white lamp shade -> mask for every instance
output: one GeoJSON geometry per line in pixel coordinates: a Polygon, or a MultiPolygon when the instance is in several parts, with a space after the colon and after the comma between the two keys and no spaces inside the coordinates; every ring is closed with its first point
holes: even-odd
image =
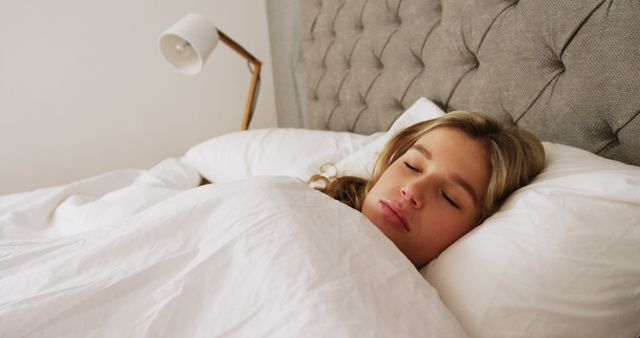
{"type": "Polygon", "coordinates": [[[215,26],[201,15],[195,14],[188,14],[160,35],[159,40],[159,46],[163,55],[167,61],[184,74],[192,75],[196,74],[201,70],[204,63],[219,41],[219,35],[215,26]]]}

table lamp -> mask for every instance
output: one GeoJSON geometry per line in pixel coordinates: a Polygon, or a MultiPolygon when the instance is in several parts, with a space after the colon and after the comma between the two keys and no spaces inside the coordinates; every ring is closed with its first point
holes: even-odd
{"type": "Polygon", "coordinates": [[[198,73],[202,68],[206,60],[220,40],[246,59],[252,72],[252,77],[241,126],[241,130],[247,130],[253,115],[260,79],[261,62],[247,51],[240,45],[218,29],[202,15],[196,14],[188,14],[160,35],[159,40],[159,47],[166,60],[183,74],[193,75],[198,73]]]}

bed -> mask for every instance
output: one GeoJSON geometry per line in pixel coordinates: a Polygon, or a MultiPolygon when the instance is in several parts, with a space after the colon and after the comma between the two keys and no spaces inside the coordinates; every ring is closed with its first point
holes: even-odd
{"type": "Polygon", "coordinates": [[[166,159],[148,170],[118,170],[65,185],[0,197],[0,336],[15,337],[258,337],[640,337],[640,86],[640,2],[635,1],[317,0],[267,0],[279,128],[230,133],[193,146],[183,157],[166,159]],[[543,140],[547,156],[544,171],[529,185],[513,193],[498,212],[446,250],[419,271],[362,214],[310,188],[305,182],[313,173],[369,176],[376,154],[393,134],[408,125],[458,109],[479,111],[531,130],[543,140]],[[203,178],[215,184],[201,185],[203,178]]]}

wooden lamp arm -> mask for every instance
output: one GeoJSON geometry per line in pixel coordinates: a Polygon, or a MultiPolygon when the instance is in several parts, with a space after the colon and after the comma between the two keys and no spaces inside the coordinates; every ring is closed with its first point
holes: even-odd
{"type": "Polygon", "coordinates": [[[253,65],[252,76],[247,100],[245,106],[241,128],[241,130],[248,130],[252,118],[254,103],[256,99],[257,89],[260,77],[261,66],[262,62],[256,58],[240,45],[225,34],[219,30],[218,32],[220,40],[246,59],[253,65]]]}

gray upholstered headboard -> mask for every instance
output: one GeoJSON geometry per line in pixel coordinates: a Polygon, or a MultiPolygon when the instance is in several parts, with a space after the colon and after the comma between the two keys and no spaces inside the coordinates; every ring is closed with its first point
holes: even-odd
{"type": "Polygon", "coordinates": [[[426,96],[448,111],[461,109],[485,113],[528,129],[544,140],[577,146],[607,157],[640,166],[640,0],[312,0],[267,0],[279,125],[369,133],[387,129],[395,118],[419,97],[426,96]]]}

